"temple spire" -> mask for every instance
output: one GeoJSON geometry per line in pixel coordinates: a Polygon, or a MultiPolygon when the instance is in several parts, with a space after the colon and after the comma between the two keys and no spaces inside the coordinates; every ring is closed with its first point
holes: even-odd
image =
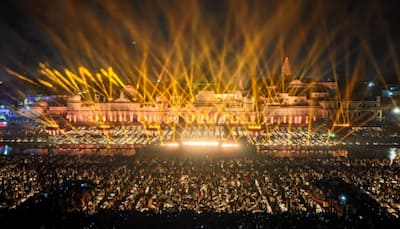
{"type": "Polygon", "coordinates": [[[238,89],[242,91],[244,88],[242,79],[239,79],[239,82],[238,89]]]}
{"type": "Polygon", "coordinates": [[[292,75],[291,66],[289,60],[289,58],[287,57],[285,57],[282,67],[281,72],[282,76],[287,76],[292,75]]]}

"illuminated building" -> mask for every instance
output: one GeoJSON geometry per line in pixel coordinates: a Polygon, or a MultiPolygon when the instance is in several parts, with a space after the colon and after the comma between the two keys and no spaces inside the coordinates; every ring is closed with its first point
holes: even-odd
{"type": "Polygon", "coordinates": [[[29,104],[20,108],[19,113],[27,117],[39,117],[43,115],[60,115],[73,125],[120,125],[141,124],[152,127],[156,127],[164,124],[173,125],[183,122],[187,125],[239,125],[251,130],[259,130],[269,125],[307,125],[317,121],[327,121],[334,124],[348,126],[352,122],[351,118],[374,119],[382,115],[382,110],[379,98],[375,101],[347,101],[338,98],[336,81],[319,82],[311,81],[307,79],[295,79],[291,77],[292,73],[289,59],[285,58],[282,67],[282,85],[271,85],[267,87],[256,97],[245,91],[241,80],[238,84],[237,89],[218,93],[209,88],[199,90],[192,101],[182,99],[177,96],[156,96],[150,101],[143,101],[140,97],[140,93],[132,86],[128,85],[120,91],[118,99],[105,98],[95,93],[93,100],[85,100],[78,94],[66,97],[66,104],[50,105],[44,99],[40,99],[35,105],[29,104]]]}

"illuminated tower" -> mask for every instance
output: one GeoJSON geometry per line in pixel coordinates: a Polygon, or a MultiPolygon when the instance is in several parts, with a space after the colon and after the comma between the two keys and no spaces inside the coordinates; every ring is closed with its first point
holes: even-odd
{"type": "Polygon", "coordinates": [[[241,78],[239,81],[238,89],[241,91],[245,90],[244,89],[243,82],[241,78]]]}
{"type": "Polygon", "coordinates": [[[289,58],[287,57],[285,57],[282,67],[281,71],[281,75],[284,76],[288,76],[292,75],[290,61],[289,63],[289,58]]]}
{"type": "Polygon", "coordinates": [[[288,56],[287,58],[286,56],[282,65],[281,72],[281,87],[282,92],[285,92],[285,79],[292,75],[291,67],[288,56]]]}

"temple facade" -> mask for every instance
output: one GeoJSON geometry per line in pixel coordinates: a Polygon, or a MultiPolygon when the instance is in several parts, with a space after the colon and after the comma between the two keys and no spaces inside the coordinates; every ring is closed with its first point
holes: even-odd
{"type": "Polygon", "coordinates": [[[369,119],[373,119],[382,114],[379,100],[358,103],[358,105],[350,101],[345,102],[338,99],[336,81],[318,82],[291,78],[292,72],[289,59],[285,58],[282,67],[282,85],[270,85],[261,93],[255,96],[245,91],[241,80],[236,90],[219,93],[209,89],[199,90],[192,101],[184,101],[179,98],[165,96],[153,98],[150,102],[137,99],[139,92],[133,87],[129,85],[122,89],[118,98],[113,100],[106,100],[97,95],[91,100],[84,100],[79,94],[66,97],[66,105],[50,105],[42,100],[33,106],[25,106],[20,108],[19,113],[27,117],[37,117],[45,115],[55,115],[62,116],[73,125],[98,124],[108,125],[119,124],[127,125],[140,123],[148,125],[175,124],[183,122],[187,124],[204,124],[217,125],[221,124],[240,125],[255,129],[260,128],[264,125],[280,124],[301,125],[319,121],[339,122],[346,125],[350,123],[350,117],[354,117],[353,113],[361,117],[367,111],[369,119]]]}

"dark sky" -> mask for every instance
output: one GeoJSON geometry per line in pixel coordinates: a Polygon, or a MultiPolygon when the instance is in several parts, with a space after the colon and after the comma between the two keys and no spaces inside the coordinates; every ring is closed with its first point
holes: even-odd
{"type": "Polygon", "coordinates": [[[75,69],[79,66],[84,66],[91,70],[95,71],[102,67],[111,66],[129,81],[135,81],[142,70],[151,78],[167,77],[165,72],[177,75],[189,69],[197,74],[215,78],[236,75],[256,74],[262,77],[277,73],[285,55],[290,58],[295,74],[318,78],[331,78],[336,73],[341,76],[388,82],[398,82],[400,78],[400,64],[398,60],[400,40],[398,23],[400,18],[395,0],[297,0],[277,0],[221,1],[207,0],[203,1],[179,0],[166,1],[160,0],[139,1],[131,0],[90,0],[86,1],[70,0],[25,0],[9,0],[0,2],[0,77],[4,83],[1,89],[1,95],[6,90],[12,90],[13,86],[20,85],[21,81],[6,73],[5,68],[12,69],[33,79],[42,77],[38,72],[40,63],[47,63],[55,69],[75,69]]]}

